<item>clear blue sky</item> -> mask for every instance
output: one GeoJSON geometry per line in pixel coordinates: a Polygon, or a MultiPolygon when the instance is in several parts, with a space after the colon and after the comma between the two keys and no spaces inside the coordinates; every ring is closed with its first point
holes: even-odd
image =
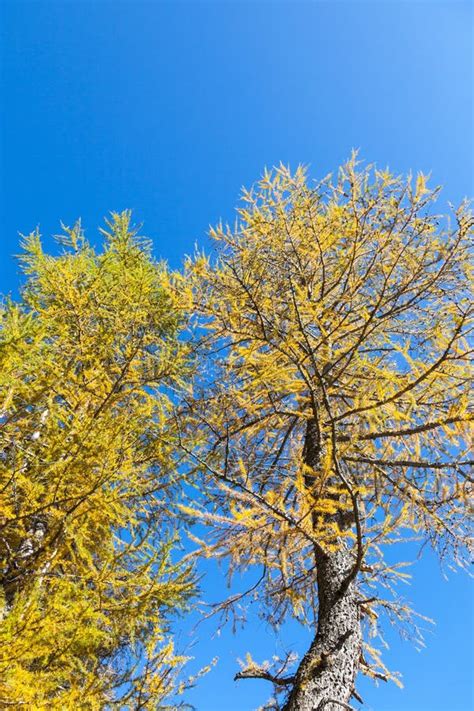
{"type": "MultiPolygon", "coordinates": [[[[209,223],[232,217],[241,186],[251,184],[265,167],[280,162],[309,164],[315,178],[334,170],[358,146],[364,158],[397,171],[432,171],[434,182],[445,185],[444,202],[473,194],[473,3],[454,0],[286,2],[266,0],[241,2],[138,2],[1,0],[0,5],[2,70],[0,291],[16,293],[20,279],[12,255],[18,251],[18,231],[27,232],[39,224],[45,236],[58,232],[59,220],[70,223],[81,215],[91,240],[97,240],[96,227],[108,211],[131,207],[154,241],[156,252],[178,267],[182,254],[192,252],[195,241],[203,243],[209,223]]],[[[420,612],[438,620],[424,651],[418,652],[391,633],[387,661],[404,673],[405,690],[360,684],[367,711],[469,711],[472,707],[472,605],[468,583],[458,574],[444,581],[435,562],[429,554],[417,565],[413,586],[405,592],[420,612]]],[[[202,664],[217,653],[222,661],[190,696],[199,711],[251,711],[266,699],[268,690],[264,682],[232,682],[236,658],[251,647],[259,659],[294,644],[303,649],[305,633],[291,625],[280,642],[255,620],[244,636],[234,637],[228,632],[212,640],[210,626],[200,627],[194,652],[202,664]]],[[[223,578],[213,570],[204,585],[210,600],[223,597],[223,578]]]]}

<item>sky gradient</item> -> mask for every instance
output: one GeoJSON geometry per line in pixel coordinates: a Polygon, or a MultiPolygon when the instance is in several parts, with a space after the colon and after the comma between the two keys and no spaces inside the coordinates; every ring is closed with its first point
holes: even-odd
{"type": "MultiPolygon", "coordinates": [[[[130,208],[154,242],[156,254],[178,267],[184,254],[193,252],[195,242],[207,246],[207,227],[221,219],[232,220],[241,187],[256,181],[265,166],[305,163],[314,179],[334,170],[358,147],[362,158],[401,173],[431,170],[433,183],[445,186],[439,209],[474,193],[473,136],[473,3],[460,0],[281,2],[277,0],[166,2],[1,0],[1,173],[0,292],[17,294],[20,279],[13,255],[19,251],[18,232],[27,233],[39,225],[47,245],[54,249],[50,235],[81,217],[90,240],[99,243],[97,228],[109,211],[130,208]]],[[[405,689],[360,683],[367,711],[465,711],[472,708],[472,590],[460,573],[444,580],[436,562],[428,552],[414,569],[414,583],[405,592],[418,611],[438,621],[427,637],[427,648],[418,652],[389,630],[388,665],[403,672],[405,689]]],[[[243,634],[211,638],[214,627],[206,623],[196,630],[195,669],[217,654],[221,661],[188,697],[199,711],[251,711],[266,699],[270,690],[264,682],[233,681],[237,658],[250,648],[259,660],[294,645],[302,651],[308,639],[302,630],[291,624],[278,641],[256,618],[243,634]]],[[[210,601],[225,596],[223,575],[212,568],[202,584],[210,601]]],[[[189,646],[189,623],[183,624],[182,643],[189,646]]]]}

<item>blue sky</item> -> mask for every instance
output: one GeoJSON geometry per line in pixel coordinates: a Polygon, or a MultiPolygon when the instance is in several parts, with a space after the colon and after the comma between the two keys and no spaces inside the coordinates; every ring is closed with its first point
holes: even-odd
{"type": "MultiPolygon", "coordinates": [[[[275,0],[167,2],[3,0],[0,5],[2,58],[0,292],[17,294],[19,275],[13,254],[18,252],[18,234],[40,226],[48,245],[61,220],[69,224],[81,215],[90,240],[98,241],[97,228],[108,211],[130,207],[153,239],[156,253],[178,267],[183,253],[192,253],[195,241],[205,245],[207,226],[220,218],[231,219],[241,186],[251,184],[267,165],[307,163],[314,178],[334,170],[358,147],[362,157],[398,172],[432,171],[433,181],[444,185],[443,204],[473,194],[473,3],[455,0],[286,2],[275,0]]],[[[472,705],[472,596],[465,578],[453,574],[447,583],[429,554],[416,566],[414,583],[406,593],[420,612],[438,620],[424,651],[418,652],[392,634],[388,662],[404,673],[405,690],[360,684],[368,711],[467,711],[472,705]]],[[[268,690],[263,682],[232,682],[236,657],[253,647],[256,656],[270,657],[276,649],[305,645],[304,632],[291,626],[282,640],[275,640],[256,619],[244,634],[233,638],[229,631],[212,640],[210,626],[200,627],[194,652],[202,664],[217,653],[222,661],[190,696],[199,711],[249,711],[265,700],[268,690]]],[[[223,576],[212,570],[204,586],[212,600],[223,597],[223,576]]]]}

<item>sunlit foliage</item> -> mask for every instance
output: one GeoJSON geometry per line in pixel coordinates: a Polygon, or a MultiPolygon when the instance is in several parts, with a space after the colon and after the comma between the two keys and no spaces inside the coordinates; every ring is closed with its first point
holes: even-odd
{"type": "Polygon", "coordinates": [[[131,228],[129,213],[114,214],[104,232],[105,248],[100,254],[87,243],[79,224],[64,232],[58,257],[45,254],[37,231],[25,238],[22,259],[26,280],[20,303],[4,302],[0,317],[0,542],[1,558],[0,707],[5,708],[52,709],[157,708],[174,689],[174,678],[184,659],[174,654],[167,618],[183,608],[193,589],[191,570],[173,552],[176,535],[171,501],[179,476],[171,414],[175,393],[183,388],[187,369],[185,348],[178,343],[187,292],[177,276],[171,277],[164,265],[153,261],[148,243],[131,228]]]}
{"type": "MultiPolygon", "coordinates": [[[[466,203],[450,219],[434,214],[439,191],[428,188],[425,176],[403,179],[372,168],[360,169],[354,156],[336,176],[311,185],[302,167],[292,174],[285,166],[266,174],[253,190],[245,191],[235,227],[219,226],[211,232],[217,248],[217,262],[200,255],[189,267],[189,278],[194,280],[206,357],[201,394],[197,392],[188,409],[201,433],[201,452],[189,454],[208,479],[208,495],[201,505],[188,507],[210,528],[202,548],[204,555],[228,559],[230,571],[254,571],[255,583],[246,595],[236,595],[219,608],[226,620],[238,608],[241,616],[247,599],[257,600],[262,617],[278,626],[290,615],[312,626],[318,623],[318,559],[344,549],[352,561],[346,584],[356,581],[359,607],[367,624],[376,626],[380,608],[403,626],[411,621],[409,610],[392,586],[405,575],[403,565],[386,562],[387,545],[414,538],[430,543],[448,564],[465,565],[469,531],[469,441],[468,384],[469,336],[472,326],[468,252],[474,225],[466,203]],[[307,452],[311,441],[318,453],[307,452]]],[[[361,671],[386,678],[386,672],[365,631],[366,650],[360,661],[361,671]]],[[[283,687],[290,682],[252,663],[240,676],[262,676],[283,687]]]]}

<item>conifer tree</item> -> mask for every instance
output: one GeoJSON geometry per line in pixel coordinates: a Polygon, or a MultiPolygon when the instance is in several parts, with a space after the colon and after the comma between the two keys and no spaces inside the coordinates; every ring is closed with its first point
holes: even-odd
{"type": "Polygon", "coordinates": [[[417,634],[416,619],[396,590],[396,581],[405,576],[403,560],[394,565],[386,560],[387,547],[414,537],[430,544],[449,565],[465,565],[469,530],[469,457],[468,366],[472,320],[468,252],[474,224],[466,203],[456,210],[451,221],[432,212],[439,191],[428,188],[425,176],[405,179],[371,168],[359,168],[354,156],[337,175],[310,186],[303,168],[292,174],[285,166],[266,174],[254,189],[245,192],[235,228],[220,225],[211,232],[219,250],[216,264],[201,256],[187,266],[195,283],[197,307],[202,329],[203,383],[185,410],[201,433],[201,451],[187,451],[205,479],[205,499],[186,508],[209,526],[209,535],[201,542],[203,555],[228,560],[230,573],[252,571],[256,581],[247,592],[233,596],[217,608],[227,619],[237,608],[240,620],[247,601],[257,604],[263,618],[277,627],[291,616],[312,630],[313,641],[297,664],[292,655],[273,664],[254,662],[250,656],[237,678],[263,678],[273,683],[276,695],[266,708],[288,711],[336,711],[353,708],[358,672],[386,681],[390,677],[373,640],[383,629],[381,613],[417,634]]]}
{"type": "Polygon", "coordinates": [[[104,233],[105,249],[99,254],[85,240],[79,224],[61,236],[62,251],[57,257],[44,253],[38,232],[26,237],[22,259],[26,281],[19,304],[6,300],[0,313],[0,574],[0,704],[1,708],[56,709],[156,709],[175,689],[174,679],[184,660],[174,653],[168,618],[183,609],[193,589],[193,572],[175,556],[176,530],[173,497],[179,481],[176,439],[171,416],[175,394],[183,388],[188,366],[185,347],[179,344],[187,292],[184,284],[151,256],[149,244],[130,226],[130,213],[114,214],[104,233]]]}

